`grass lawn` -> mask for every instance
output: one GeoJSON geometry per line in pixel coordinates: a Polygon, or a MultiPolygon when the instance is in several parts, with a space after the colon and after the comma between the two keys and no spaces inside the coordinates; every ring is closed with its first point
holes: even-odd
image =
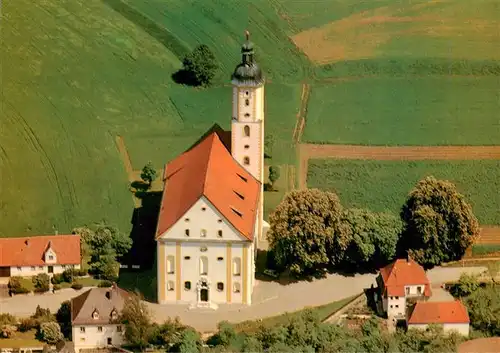
{"type": "Polygon", "coordinates": [[[358,296],[355,296],[347,298],[324,305],[316,307],[307,308],[291,313],[286,313],[281,315],[265,318],[260,321],[246,321],[239,323],[235,324],[235,329],[240,332],[254,332],[258,330],[261,326],[267,327],[271,327],[281,325],[285,325],[289,319],[300,315],[306,310],[310,309],[317,314],[320,320],[322,321],[354,300],[358,296]]]}
{"type": "Polygon", "coordinates": [[[20,279],[21,285],[24,289],[25,288],[30,291],[34,291],[34,285],[32,279],[32,277],[21,277],[20,279]]]}
{"type": "Polygon", "coordinates": [[[35,339],[35,332],[33,329],[32,331],[22,332],[16,332],[12,337],[7,339],[5,338],[0,338],[0,348],[6,348],[13,349],[33,347],[44,347],[45,343],[35,339]]]}
{"type": "Polygon", "coordinates": [[[155,34],[168,49],[179,57],[183,57],[185,53],[201,43],[208,45],[214,53],[220,65],[217,81],[227,83],[230,75],[236,64],[240,59],[240,48],[246,28],[250,31],[252,40],[255,45],[257,59],[270,80],[280,82],[298,82],[307,76],[310,64],[306,57],[298,50],[289,39],[290,29],[289,24],[276,10],[275,2],[267,0],[239,1],[229,1],[207,0],[202,2],[196,1],[174,0],[165,1],[161,0],[104,0],[105,3],[110,4],[121,13],[127,13],[129,18],[138,26],[150,29],[152,23],[159,27],[155,34]]]}
{"type": "MultiPolygon", "coordinates": [[[[94,277],[84,277],[80,278],[76,278],[73,283],[79,283],[83,285],[83,287],[89,287],[98,286],[101,281],[101,280],[93,278],[94,277]]],[[[63,282],[58,285],[62,288],[71,288],[72,283],[64,282],[63,282]]]]}
{"type": "Polygon", "coordinates": [[[500,200],[497,196],[500,189],[500,161],[418,161],[410,162],[388,161],[349,161],[327,160],[309,160],[307,187],[334,190],[338,194],[343,205],[350,207],[366,208],[376,211],[385,211],[398,212],[405,201],[407,195],[419,180],[430,175],[454,182],[460,192],[466,196],[481,224],[500,224],[500,200]]]}
{"type": "Polygon", "coordinates": [[[498,92],[500,81],[498,77],[465,78],[461,77],[443,79],[438,77],[413,78],[397,77],[388,78],[378,77],[314,86],[309,100],[307,120],[303,140],[314,143],[351,144],[368,145],[494,145],[499,143],[498,114],[500,107],[498,92]]]}
{"type": "Polygon", "coordinates": [[[476,244],[472,246],[472,255],[480,257],[481,256],[497,253],[498,253],[500,257],[500,244],[476,244]]]}
{"type": "MultiPolygon", "coordinates": [[[[153,129],[147,132],[125,134],[124,138],[134,169],[140,169],[150,160],[159,168],[183,152],[188,148],[216,122],[225,130],[230,130],[232,87],[214,87],[207,89],[199,89],[184,87],[176,87],[170,91],[170,99],[182,121],[182,125],[176,131],[161,130],[157,131],[153,129]]],[[[294,164],[296,156],[292,140],[296,119],[296,115],[300,107],[301,84],[278,84],[270,83],[265,86],[266,99],[265,104],[265,133],[274,136],[274,146],[271,160],[265,163],[280,164],[294,164]]]]}
{"type": "Polygon", "coordinates": [[[119,278],[116,284],[121,288],[132,292],[137,290],[143,295],[145,300],[152,302],[156,302],[157,295],[156,282],[156,267],[152,268],[154,269],[148,271],[134,272],[130,272],[120,271],[119,278]]]}

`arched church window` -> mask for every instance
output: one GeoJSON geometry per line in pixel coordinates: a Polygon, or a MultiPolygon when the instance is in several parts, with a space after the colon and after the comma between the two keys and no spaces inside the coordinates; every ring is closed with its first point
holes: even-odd
{"type": "Polygon", "coordinates": [[[244,127],[244,133],[245,137],[250,137],[250,126],[246,125],[244,127]]]}
{"type": "Polygon", "coordinates": [[[208,273],[208,258],[205,256],[201,256],[200,259],[200,275],[207,275],[208,273]]]}
{"type": "Polygon", "coordinates": [[[170,255],[167,258],[167,273],[169,274],[173,274],[175,271],[175,267],[174,256],[170,255]]]}
{"type": "Polygon", "coordinates": [[[236,276],[240,276],[241,272],[241,260],[239,257],[235,257],[234,259],[233,257],[233,275],[236,276]]]}
{"type": "Polygon", "coordinates": [[[249,113],[245,113],[244,116],[246,118],[250,118],[250,114],[249,113]]]}
{"type": "Polygon", "coordinates": [[[244,157],[244,165],[249,165],[250,163],[250,158],[248,157],[244,157]]]}
{"type": "Polygon", "coordinates": [[[236,293],[240,293],[241,289],[240,283],[239,282],[235,282],[233,285],[233,291],[236,293]]]}
{"type": "Polygon", "coordinates": [[[248,106],[250,105],[249,99],[245,99],[245,105],[248,106]]]}

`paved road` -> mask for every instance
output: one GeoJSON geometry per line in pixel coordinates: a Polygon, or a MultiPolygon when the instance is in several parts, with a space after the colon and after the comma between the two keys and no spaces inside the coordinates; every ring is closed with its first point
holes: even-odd
{"type": "MultiPolygon", "coordinates": [[[[183,322],[194,327],[202,332],[215,330],[218,322],[224,320],[236,322],[261,318],[299,310],[307,306],[318,306],[358,294],[375,283],[375,275],[369,274],[349,277],[338,275],[329,275],[323,279],[310,282],[300,282],[287,285],[282,285],[275,282],[258,281],[254,291],[252,306],[232,305],[220,305],[218,310],[201,309],[189,310],[188,305],[163,305],[148,303],[155,321],[162,321],[169,317],[179,316],[183,322]]],[[[84,292],[66,288],[58,293],[33,296],[17,296],[0,300],[0,313],[8,312],[20,317],[30,316],[35,310],[38,304],[49,309],[54,312],[59,308],[60,303],[84,292]]],[[[483,272],[486,268],[480,267],[465,267],[461,268],[437,268],[429,271],[428,276],[431,282],[435,284],[458,279],[462,272],[477,273],[483,272]]]]}

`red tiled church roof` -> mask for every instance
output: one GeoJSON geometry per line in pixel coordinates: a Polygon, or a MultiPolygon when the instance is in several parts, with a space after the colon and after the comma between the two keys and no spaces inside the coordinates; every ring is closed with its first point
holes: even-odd
{"type": "Polygon", "coordinates": [[[384,284],[384,294],[391,296],[405,296],[405,286],[416,285],[425,285],[424,296],[430,296],[431,294],[430,283],[423,268],[412,259],[397,259],[397,260],[383,268],[380,271],[384,284]]]}
{"type": "Polygon", "coordinates": [[[158,223],[157,239],[172,226],[204,195],[222,215],[247,239],[252,241],[260,192],[260,183],[237,162],[233,158],[221,139],[228,136],[215,131],[207,135],[200,141],[181,155],[166,165],[164,174],[165,184],[158,223]]]}
{"type": "Polygon", "coordinates": [[[0,238],[0,266],[4,267],[11,266],[40,266],[45,265],[44,255],[48,248],[52,248],[56,255],[57,264],[80,264],[80,235],[55,235],[51,236],[41,236],[14,238],[0,238]]]}
{"type": "Polygon", "coordinates": [[[409,324],[434,324],[457,323],[469,323],[470,321],[466,307],[458,300],[448,302],[417,302],[408,321],[409,324]]]}

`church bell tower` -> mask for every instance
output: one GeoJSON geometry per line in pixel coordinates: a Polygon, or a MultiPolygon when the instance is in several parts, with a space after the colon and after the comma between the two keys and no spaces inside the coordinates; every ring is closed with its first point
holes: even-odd
{"type": "Polygon", "coordinates": [[[261,69],[255,61],[253,45],[250,41],[250,36],[248,31],[246,31],[246,40],[241,49],[242,58],[241,63],[237,66],[232,75],[232,85],[233,89],[231,130],[232,134],[231,151],[233,158],[238,162],[252,175],[264,185],[264,80],[261,69]]]}

